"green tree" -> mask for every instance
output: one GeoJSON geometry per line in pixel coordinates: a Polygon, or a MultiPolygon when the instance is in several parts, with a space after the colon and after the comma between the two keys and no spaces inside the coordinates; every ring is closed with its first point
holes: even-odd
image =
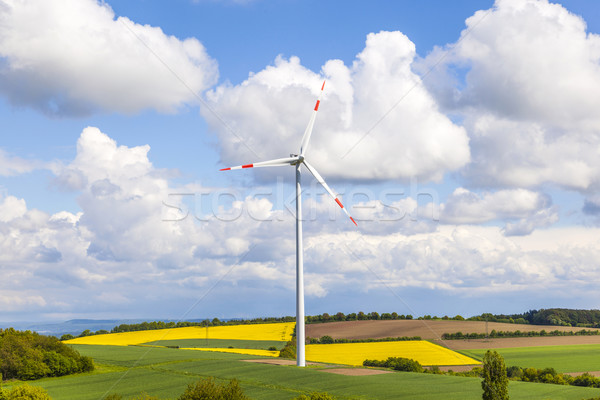
{"type": "Polygon", "coordinates": [[[80,372],[94,370],[93,361],[88,357],[83,357],[75,350],[61,342],[57,338],[38,334],[30,331],[17,331],[11,328],[6,330],[0,330],[0,372],[5,379],[33,380],[46,376],[60,376],[80,372]]]}
{"type": "Polygon", "coordinates": [[[482,385],[483,393],[482,400],[509,400],[508,389],[508,379],[506,371],[506,367],[503,358],[495,351],[488,350],[484,356],[483,361],[483,380],[481,384],[482,385]]]}
{"type": "Polygon", "coordinates": [[[51,400],[50,396],[47,393],[43,388],[31,386],[27,384],[22,385],[18,386],[9,391],[4,394],[6,400],[51,400]]]}

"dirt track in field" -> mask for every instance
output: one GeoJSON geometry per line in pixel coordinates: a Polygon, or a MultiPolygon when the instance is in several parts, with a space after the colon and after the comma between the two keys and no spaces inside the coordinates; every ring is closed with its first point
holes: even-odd
{"type": "MultiPolygon", "coordinates": [[[[337,339],[341,338],[352,339],[372,339],[391,337],[416,336],[456,350],[465,349],[514,347],[600,343],[600,335],[586,336],[535,337],[470,340],[441,340],[442,333],[486,333],[486,321],[423,320],[379,320],[377,321],[348,321],[306,325],[306,337],[318,338],[327,335],[337,339]]],[[[578,331],[586,328],[533,325],[488,322],[487,331],[538,331],[545,330],[549,332],[554,330],[565,331],[578,331]]]]}

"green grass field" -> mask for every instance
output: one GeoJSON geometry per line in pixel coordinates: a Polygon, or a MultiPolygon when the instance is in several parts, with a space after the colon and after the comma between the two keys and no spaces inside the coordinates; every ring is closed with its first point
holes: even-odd
{"type": "MultiPolygon", "coordinates": [[[[600,371],[600,344],[588,344],[584,345],[546,346],[518,348],[505,348],[495,349],[498,353],[502,355],[507,366],[532,367],[542,369],[548,367],[553,367],[558,372],[581,372],[600,371]]],[[[464,350],[460,352],[481,361],[486,350],[482,349],[464,350]]]]}
{"type": "Polygon", "coordinates": [[[211,339],[180,339],[178,340],[163,340],[144,343],[148,345],[169,346],[178,346],[181,348],[226,348],[230,347],[242,349],[262,349],[266,350],[271,347],[275,347],[279,350],[285,346],[286,342],[284,341],[272,341],[250,340],[211,339]]]}
{"type": "MultiPolygon", "coordinates": [[[[127,397],[137,395],[143,391],[164,399],[175,399],[184,391],[187,384],[202,378],[212,376],[220,380],[238,379],[246,394],[252,399],[289,400],[301,394],[316,391],[326,391],[342,399],[442,399],[446,400],[481,399],[480,379],[410,373],[394,373],[370,376],[344,376],[323,372],[324,366],[302,368],[249,363],[241,361],[249,356],[213,352],[145,347],[102,346],[76,345],[77,350],[94,358],[99,367],[96,372],[74,376],[39,380],[31,384],[45,387],[54,400],[100,400],[105,394],[118,393],[127,397]]],[[[531,399],[579,400],[600,396],[600,389],[517,382],[511,382],[508,390],[512,400],[531,399]]]]}

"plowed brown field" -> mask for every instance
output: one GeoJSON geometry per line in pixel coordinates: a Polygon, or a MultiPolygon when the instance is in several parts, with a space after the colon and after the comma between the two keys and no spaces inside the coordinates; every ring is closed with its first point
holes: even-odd
{"type": "MultiPolygon", "coordinates": [[[[375,321],[348,321],[306,325],[306,336],[316,338],[326,335],[336,338],[361,339],[412,336],[419,336],[423,339],[454,349],[496,348],[507,347],[520,347],[595,343],[600,343],[600,335],[590,336],[536,337],[492,339],[484,340],[441,340],[442,333],[486,333],[486,322],[482,321],[428,320],[377,320],[375,321]]],[[[578,331],[586,328],[501,323],[489,322],[487,326],[487,331],[544,331],[578,331]]]]}

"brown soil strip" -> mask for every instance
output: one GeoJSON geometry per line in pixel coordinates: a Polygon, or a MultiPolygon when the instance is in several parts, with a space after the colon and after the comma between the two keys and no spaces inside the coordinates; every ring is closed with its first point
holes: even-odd
{"type": "Polygon", "coordinates": [[[320,370],[323,372],[349,376],[361,376],[376,375],[383,374],[392,373],[392,371],[373,369],[355,368],[331,368],[327,369],[320,370]]]}
{"type": "MultiPolygon", "coordinates": [[[[595,377],[600,377],[600,371],[591,371],[587,373],[595,377]]],[[[569,375],[575,377],[583,374],[583,372],[574,372],[572,373],[564,373],[564,375],[569,375]]]]}

